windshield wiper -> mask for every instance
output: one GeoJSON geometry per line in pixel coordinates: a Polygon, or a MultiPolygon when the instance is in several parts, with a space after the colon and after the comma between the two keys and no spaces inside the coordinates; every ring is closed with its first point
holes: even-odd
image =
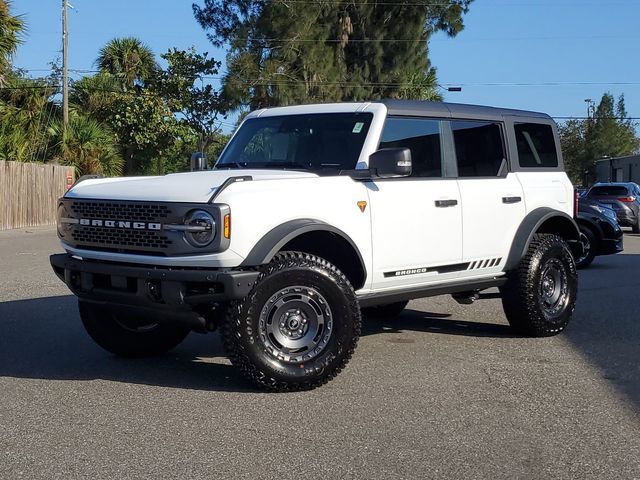
{"type": "Polygon", "coordinates": [[[239,162],[233,161],[234,162],[230,162],[218,165],[215,166],[215,169],[242,169],[246,168],[246,165],[244,165],[239,162]]]}
{"type": "Polygon", "coordinates": [[[310,170],[309,166],[303,164],[292,162],[269,162],[256,165],[252,165],[252,168],[263,169],[267,169],[274,168],[276,169],[287,168],[299,170],[310,170]]]}

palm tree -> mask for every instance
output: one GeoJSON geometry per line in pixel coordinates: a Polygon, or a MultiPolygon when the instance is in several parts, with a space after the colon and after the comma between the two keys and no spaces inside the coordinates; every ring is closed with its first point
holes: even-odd
{"type": "Polygon", "coordinates": [[[46,160],[48,143],[47,126],[50,120],[58,115],[59,108],[53,97],[58,90],[44,79],[29,79],[10,74],[5,77],[5,85],[11,88],[0,89],[0,138],[3,158],[18,161],[39,161],[46,160]]]}
{"type": "Polygon", "coordinates": [[[21,42],[20,36],[24,29],[24,22],[20,16],[12,16],[10,13],[11,4],[9,0],[0,0],[0,87],[5,83],[4,77],[9,71],[11,66],[10,61],[11,57],[15,54],[17,48],[21,42]]]}
{"type": "Polygon", "coordinates": [[[125,37],[123,38],[115,38],[108,42],[100,51],[97,59],[96,64],[101,71],[115,76],[119,78],[124,88],[127,89],[139,84],[143,83],[151,77],[158,67],[154,54],[151,49],[140,40],[134,37],[125,37]]]}
{"type": "Polygon", "coordinates": [[[49,127],[49,134],[53,144],[54,158],[61,164],[75,167],[77,176],[89,174],[100,174],[110,176],[121,175],[123,166],[123,158],[118,154],[113,135],[108,129],[94,120],[78,114],[72,114],[69,119],[69,123],[65,133],[61,120],[55,120],[49,127]]]}
{"type": "Polygon", "coordinates": [[[121,89],[121,85],[115,77],[107,73],[99,73],[92,76],[86,76],[73,83],[70,95],[70,100],[72,107],[91,117],[103,122],[110,113],[109,106],[122,94],[121,89]]]}

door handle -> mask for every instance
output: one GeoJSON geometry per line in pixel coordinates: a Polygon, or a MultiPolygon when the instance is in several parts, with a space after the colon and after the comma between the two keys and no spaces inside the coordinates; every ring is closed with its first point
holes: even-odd
{"type": "Polygon", "coordinates": [[[502,202],[505,204],[512,204],[517,203],[522,201],[522,198],[519,196],[508,196],[506,197],[502,197],[502,202]]]}
{"type": "Polygon", "coordinates": [[[458,201],[454,199],[451,199],[447,200],[436,200],[435,202],[435,206],[439,208],[444,208],[453,206],[457,205],[458,201]]]}

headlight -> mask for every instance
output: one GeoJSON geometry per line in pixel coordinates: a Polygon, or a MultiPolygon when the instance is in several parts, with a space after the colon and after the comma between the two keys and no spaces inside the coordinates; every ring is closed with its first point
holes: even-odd
{"type": "Polygon", "coordinates": [[[211,243],[215,237],[216,233],[216,225],[214,217],[206,211],[202,210],[193,210],[187,214],[185,219],[184,230],[185,239],[193,246],[200,248],[205,247],[211,243]]]}
{"type": "Polygon", "coordinates": [[[64,204],[60,203],[58,207],[57,214],[57,231],[60,238],[63,238],[70,232],[74,219],[70,218],[71,217],[68,212],[64,204]]]}

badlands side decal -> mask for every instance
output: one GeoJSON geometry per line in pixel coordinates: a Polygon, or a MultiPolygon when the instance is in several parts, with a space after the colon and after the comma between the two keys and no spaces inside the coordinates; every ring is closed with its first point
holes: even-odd
{"type": "Polygon", "coordinates": [[[388,272],[383,273],[385,278],[394,277],[423,274],[428,273],[452,273],[452,272],[476,269],[490,268],[496,266],[501,262],[502,258],[496,258],[492,259],[487,259],[470,262],[430,267],[421,267],[388,272]]]}

